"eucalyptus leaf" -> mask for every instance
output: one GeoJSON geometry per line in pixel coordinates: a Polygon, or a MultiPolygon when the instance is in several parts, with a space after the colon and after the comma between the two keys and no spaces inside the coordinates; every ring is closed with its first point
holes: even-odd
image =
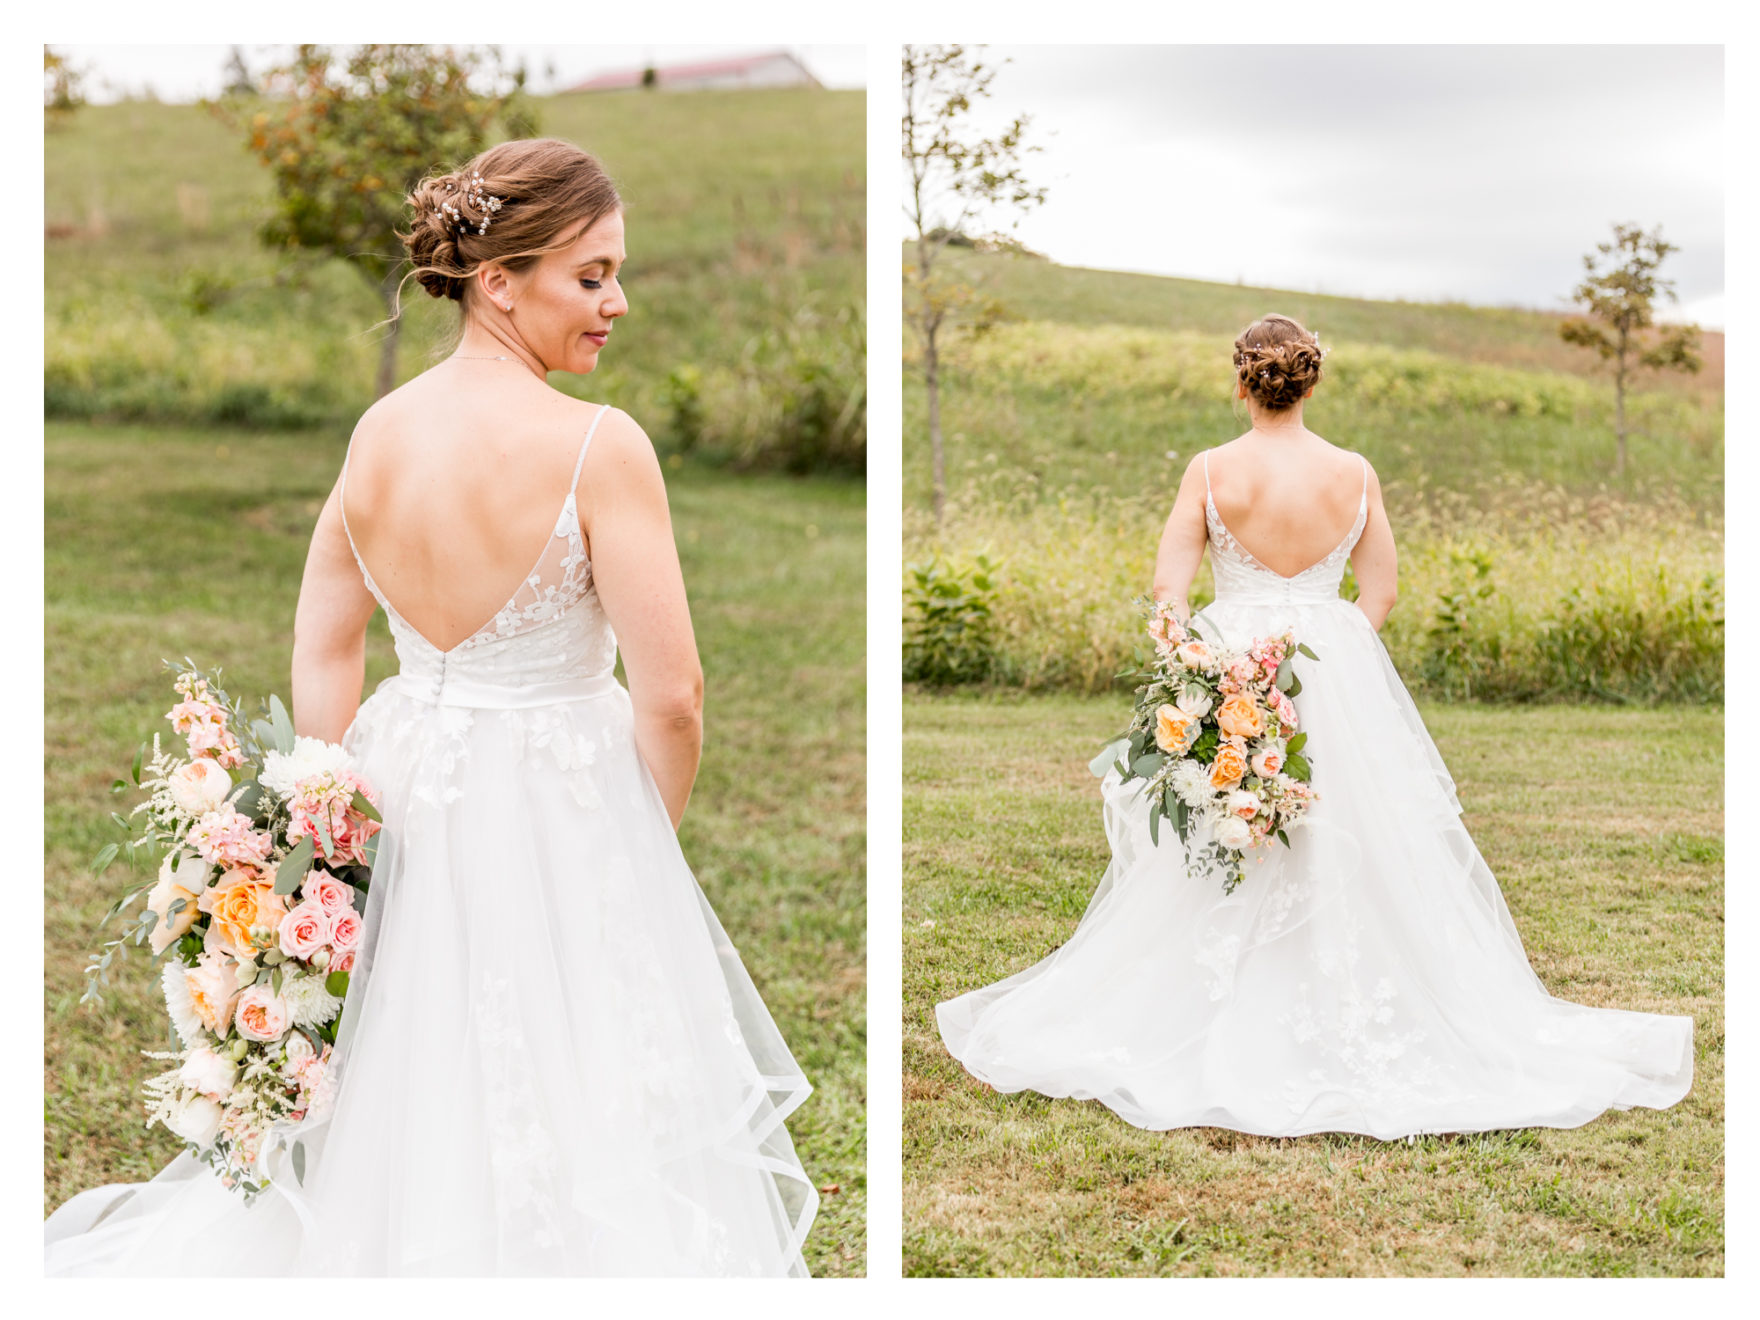
{"type": "Polygon", "coordinates": [[[112,843],[105,846],[94,859],[92,866],[94,876],[100,876],[109,866],[113,862],[120,850],[120,845],[112,843]]]}
{"type": "Polygon", "coordinates": [[[1128,739],[1120,738],[1109,742],[1089,764],[1090,772],[1096,777],[1104,777],[1111,767],[1128,745],[1128,739]]]}
{"type": "Polygon", "coordinates": [[[1275,680],[1275,685],[1278,690],[1288,693],[1296,680],[1293,668],[1287,665],[1279,666],[1275,680]]]}
{"type": "Polygon", "coordinates": [[[268,701],[274,733],[275,749],[285,755],[293,752],[296,740],[294,726],[280,698],[272,694],[268,701]]]}
{"type": "Polygon", "coordinates": [[[1297,652],[1318,662],[1321,658],[1309,647],[1304,643],[1298,643],[1295,648],[1297,652]]]}
{"type": "Polygon", "coordinates": [[[1147,778],[1151,777],[1159,771],[1163,758],[1157,753],[1147,753],[1134,760],[1131,765],[1131,772],[1138,777],[1147,778]]]}
{"type": "Polygon", "coordinates": [[[1150,806],[1148,819],[1149,831],[1152,845],[1158,845],[1158,825],[1160,817],[1160,803],[1158,802],[1150,806]]]}
{"type": "Polygon", "coordinates": [[[1295,676],[1294,670],[1290,671],[1291,681],[1289,686],[1286,691],[1286,695],[1292,698],[1299,695],[1303,689],[1299,676],[1295,676]]]}
{"type": "Polygon", "coordinates": [[[382,818],[378,811],[362,791],[356,790],[351,801],[352,808],[369,819],[377,823],[382,823],[382,818]]]}
{"type": "Polygon", "coordinates": [[[1286,832],[1281,828],[1276,831],[1276,836],[1286,847],[1290,847],[1290,841],[1286,832]]]}
{"type": "Polygon", "coordinates": [[[137,749],[132,764],[131,772],[133,783],[138,787],[141,783],[141,773],[147,748],[147,744],[143,742],[137,749]]]}
{"type": "Polygon", "coordinates": [[[310,868],[314,853],[314,843],[308,835],[301,839],[278,866],[273,892],[278,895],[290,894],[299,886],[310,868]]]}
{"type": "Polygon", "coordinates": [[[278,996],[281,992],[284,976],[282,967],[274,966],[270,974],[270,984],[273,993],[278,996]]]}

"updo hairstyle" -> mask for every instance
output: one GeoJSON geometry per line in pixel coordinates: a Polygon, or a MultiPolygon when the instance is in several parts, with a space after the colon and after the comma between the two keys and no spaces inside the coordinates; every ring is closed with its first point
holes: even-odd
{"type": "Polygon", "coordinates": [[[1320,379],[1323,352],[1316,337],[1293,318],[1272,313],[1253,323],[1234,342],[1233,360],[1238,380],[1266,412],[1281,413],[1295,406],[1320,379]]]}
{"type": "Polygon", "coordinates": [[[416,185],[405,201],[412,209],[410,233],[399,233],[414,269],[410,272],[433,297],[465,302],[465,291],[479,267],[492,260],[515,272],[531,267],[546,252],[564,247],[599,219],[622,206],[616,187],[596,158],[571,144],[555,139],[520,139],[489,148],[455,171],[432,174],[416,185]]]}

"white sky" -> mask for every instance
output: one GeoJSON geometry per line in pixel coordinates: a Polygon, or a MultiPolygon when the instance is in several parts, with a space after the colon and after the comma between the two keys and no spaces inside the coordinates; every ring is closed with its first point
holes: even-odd
{"type": "MultiPolygon", "coordinates": [[[[190,101],[221,91],[223,65],[230,55],[230,45],[55,45],[88,71],[87,88],[92,101],[114,100],[119,93],[136,92],[147,83],[165,101],[190,101]]],[[[611,46],[502,44],[501,49],[510,59],[525,57],[533,91],[545,93],[577,83],[595,74],[653,63],[663,65],[773,50],[776,46],[682,45],[611,46]]],[[[809,45],[788,47],[827,87],[858,88],[865,84],[867,68],[863,46],[809,45]]],[[[261,70],[292,54],[292,46],[246,45],[242,47],[248,68],[261,70]]]]}
{"type": "Polygon", "coordinates": [[[1664,263],[1682,302],[1670,315],[1723,325],[1723,64],[1718,47],[1450,46],[1063,46],[983,47],[984,59],[1009,58],[979,109],[992,126],[1025,111],[1044,153],[1026,158],[1031,178],[1049,187],[1048,202],[1020,223],[1017,237],[1061,263],[1362,296],[1557,308],[1581,274],[1581,257],[1620,220],[1655,226],[1682,249],[1664,263]]]}

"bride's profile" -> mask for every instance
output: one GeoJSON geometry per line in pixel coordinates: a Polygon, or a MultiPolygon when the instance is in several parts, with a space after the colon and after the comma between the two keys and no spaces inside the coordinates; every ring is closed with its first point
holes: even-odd
{"type": "Polygon", "coordinates": [[[48,1274],[805,1275],[801,1249],[818,1204],[783,1124],[810,1089],[697,883],[674,835],[695,782],[702,742],[703,682],[659,464],[644,432],[626,413],[552,390],[547,372],[591,373],[627,314],[623,203],[600,162],[571,144],[549,139],[506,142],[417,185],[409,198],[409,277],[460,308],[461,334],[452,354],[376,403],[361,417],[312,537],[294,622],[291,704],[298,734],[341,743],[382,798],[383,833],[336,1048],[339,1083],[327,1117],[308,1121],[264,1192],[247,1204],[187,1152],[147,1183],[91,1188],[63,1204],[44,1225],[48,1274]],[[383,608],[401,668],[362,703],[366,625],[383,608]]]}
{"type": "Polygon", "coordinates": [[[1373,467],[1304,427],[1303,402],[1319,384],[1323,353],[1316,338],[1290,317],[1259,319],[1234,342],[1235,391],[1250,409],[1252,430],[1191,460],[1159,544],[1153,596],[1212,643],[1239,647],[1287,629],[1318,658],[1300,661],[1296,706],[1317,798],[1287,847],[1265,844],[1230,893],[1205,865],[1187,865],[1187,844],[1166,824],[1153,836],[1141,784],[1108,770],[1102,786],[1111,863],[1072,937],[1035,966],[937,1006],[945,1046],[971,1074],[1001,1091],[1098,1100],[1138,1128],[1216,1127],[1280,1138],[1335,1130],[1379,1138],[1585,1123],[1610,1108],[1671,1107],[1689,1091],[1693,1067],[1692,1019],[1570,1004],[1550,995],[1532,970],[1498,884],[1464,826],[1454,783],[1378,635],[1398,593],[1395,541],[1373,467]],[[1214,574],[1215,600],[1189,617],[1186,597],[1207,549],[1214,574]],[[1348,560],[1360,590],[1354,602],[1339,593],[1348,560]]]}

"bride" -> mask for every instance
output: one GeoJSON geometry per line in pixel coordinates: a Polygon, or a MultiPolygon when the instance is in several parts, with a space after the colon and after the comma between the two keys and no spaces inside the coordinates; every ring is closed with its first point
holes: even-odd
{"type": "Polygon", "coordinates": [[[342,743],[383,800],[384,831],[365,917],[368,944],[356,964],[338,1035],[340,1083],[327,1122],[308,1122],[271,1168],[271,1187],[249,1206],[186,1152],[147,1184],[102,1186],[72,1197],[44,1225],[48,1274],[804,1275],[801,1246],[818,1204],[782,1123],[810,1090],[694,879],[674,837],[699,766],[703,685],[659,467],[646,435],[626,414],[550,390],[546,372],[591,373],[623,315],[624,220],[617,190],[594,158],[559,140],[507,142],[414,189],[408,247],[414,275],[430,294],[459,302],[463,328],[457,351],[364,414],[313,536],[294,624],[292,692],[297,733],[342,743]],[[381,606],[390,621],[401,669],[360,706],[366,624],[381,606]],[[612,676],[621,649],[629,687],[612,676]]]}
{"type": "Polygon", "coordinates": [[[1496,882],[1462,824],[1453,782],[1376,633],[1396,601],[1396,549],[1373,469],[1303,427],[1302,406],[1321,376],[1318,341],[1293,319],[1268,315],[1235,342],[1238,397],[1248,400],[1252,431],[1192,461],[1161,539],[1153,591],[1179,613],[1207,545],[1217,596],[1194,620],[1203,637],[1236,645],[1289,627],[1320,659],[1296,662],[1303,688],[1295,703],[1311,756],[1317,801],[1288,849],[1270,845],[1230,895],[1199,866],[1188,873],[1180,837],[1166,826],[1152,843],[1140,787],[1109,771],[1102,788],[1112,861],[1074,935],[1049,957],[1012,977],[937,1006],[945,1045],[973,1075],[999,1089],[1099,1100],[1138,1128],[1214,1126],[1279,1138],[1332,1130],[1385,1138],[1530,1126],[1577,1127],[1609,1108],[1672,1106],[1688,1092],[1693,1063],[1691,1018],[1585,1007],[1551,997],[1531,969],[1496,882]],[[1354,603],[1337,594],[1348,558],[1361,590],[1354,603]]]}

